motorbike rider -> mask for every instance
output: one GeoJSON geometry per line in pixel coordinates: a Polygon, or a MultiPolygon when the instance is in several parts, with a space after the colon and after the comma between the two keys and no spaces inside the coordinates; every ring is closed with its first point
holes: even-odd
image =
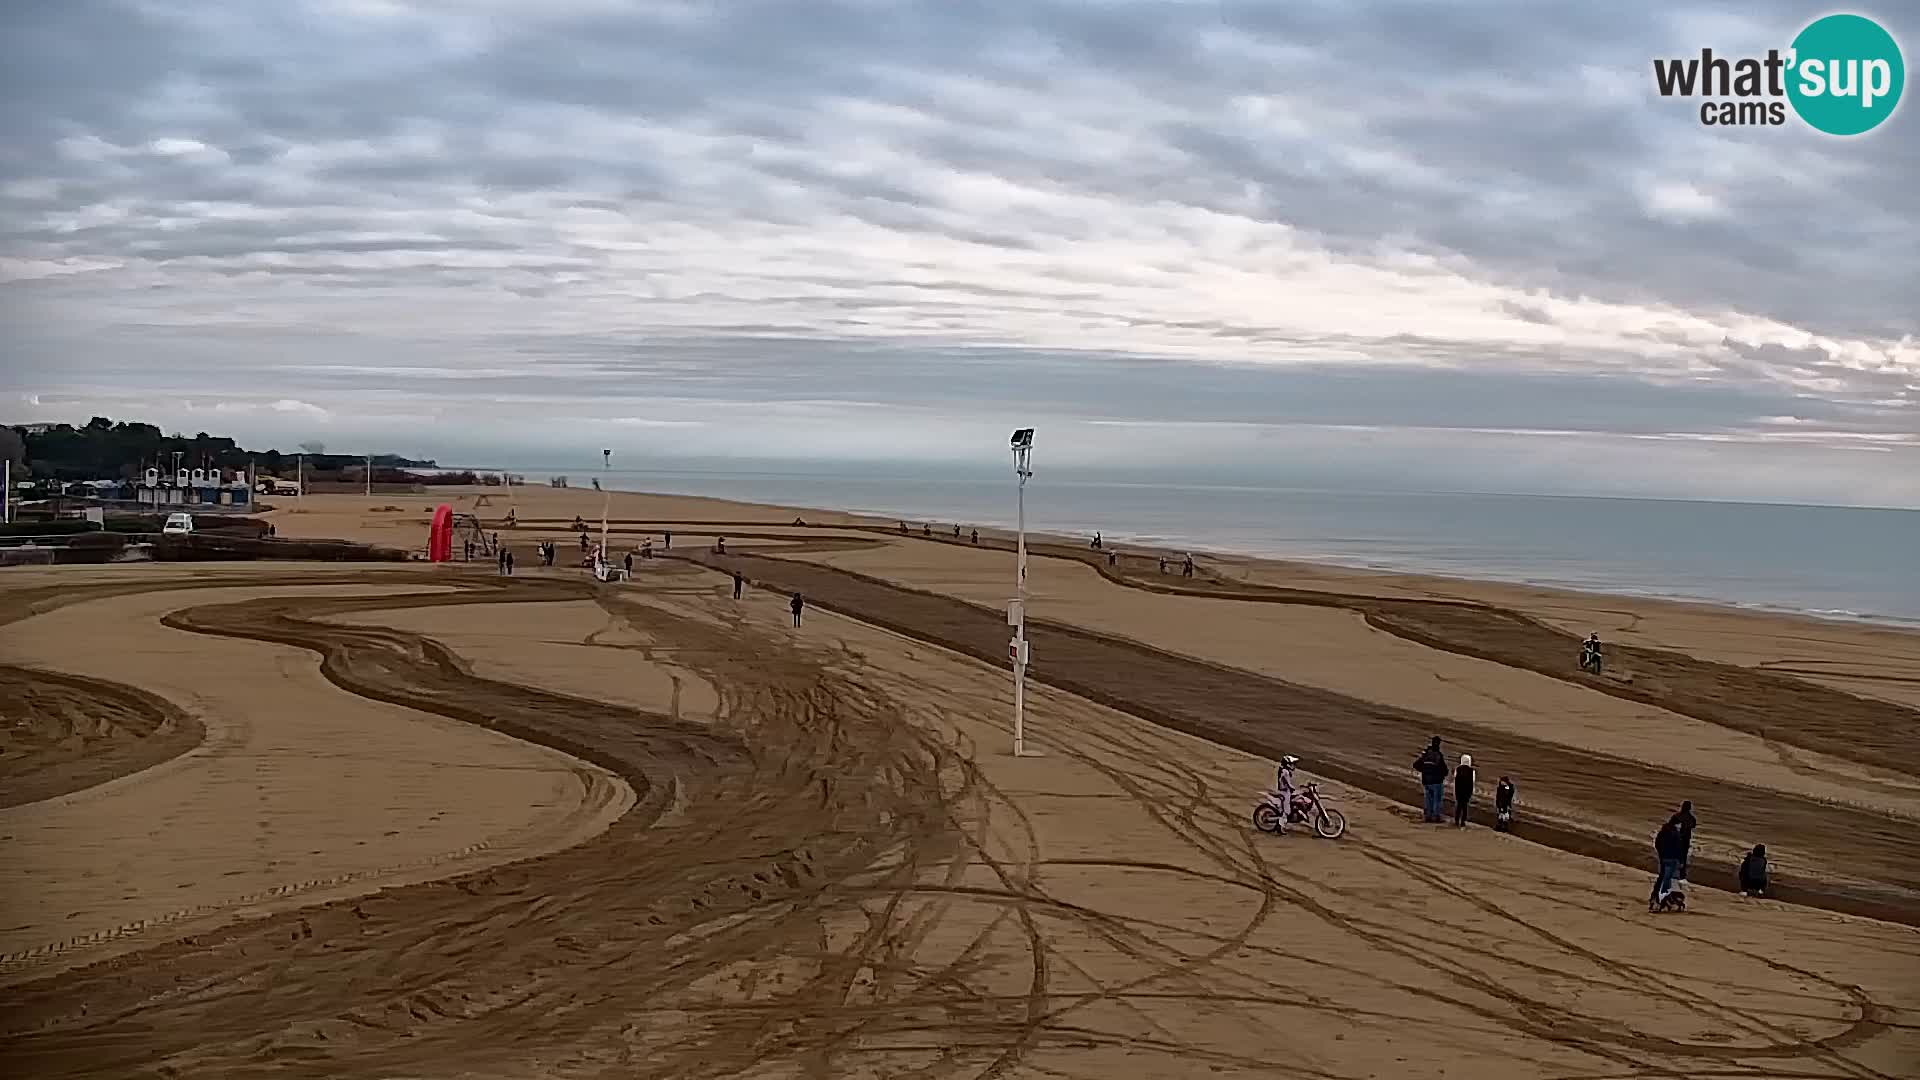
{"type": "Polygon", "coordinates": [[[1300,761],[1295,755],[1285,755],[1280,759],[1277,771],[1277,780],[1276,789],[1281,798],[1282,812],[1280,816],[1279,830],[1282,834],[1287,831],[1288,821],[1292,814],[1296,788],[1294,782],[1294,773],[1300,761]]]}
{"type": "Polygon", "coordinates": [[[1596,632],[1591,632],[1583,644],[1581,659],[1581,665],[1583,669],[1597,667],[1602,655],[1601,648],[1601,642],[1596,632]]]}

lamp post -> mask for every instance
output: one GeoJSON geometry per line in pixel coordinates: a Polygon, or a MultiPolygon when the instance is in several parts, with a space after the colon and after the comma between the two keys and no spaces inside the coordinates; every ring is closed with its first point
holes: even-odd
{"type": "Polygon", "coordinates": [[[1016,596],[1009,606],[1009,622],[1015,631],[1009,647],[1014,676],[1014,757],[1027,756],[1024,740],[1024,678],[1030,654],[1024,628],[1024,609],[1027,563],[1024,517],[1024,487],[1032,474],[1030,466],[1034,429],[1023,428],[1013,431],[1011,445],[1018,487],[1016,581],[1016,596]]]}
{"type": "Polygon", "coordinates": [[[610,461],[611,449],[603,449],[603,480],[601,485],[603,492],[603,505],[600,542],[600,556],[603,562],[611,559],[608,547],[608,521],[610,502],[610,461]]]}

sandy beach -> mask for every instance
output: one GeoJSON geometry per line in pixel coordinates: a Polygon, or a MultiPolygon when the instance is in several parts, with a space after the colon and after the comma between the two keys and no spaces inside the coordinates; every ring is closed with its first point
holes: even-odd
{"type": "Polygon", "coordinates": [[[435,504],[475,514],[516,553],[512,578],[487,561],[356,566],[274,562],[21,569],[0,577],[0,689],[22,717],[70,702],[8,742],[0,1052],[31,1076],[842,1077],[1903,1077],[1920,1056],[1920,634],[1866,624],[1208,555],[1193,578],[1160,571],[1156,551],[1091,552],[1082,538],[1037,538],[1030,571],[1029,759],[1010,755],[1006,537],[932,535],[834,513],[676,497],[532,488],[288,499],[269,517],[282,537],[344,537],[422,551],[435,504]],[[1248,818],[1280,752],[1298,753],[1350,822],[1340,840],[1255,833],[1248,818]],[[1411,761],[1432,733],[1480,767],[1473,827],[1422,825],[1411,761]],[[1700,814],[1687,913],[1648,914],[1652,832],[1683,798],[1700,814]],[[581,568],[575,517],[597,526],[605,504],[616,558],[652,540],[631,581],[596,585],[581,568]],[[1779,899],[1747,899],[1719,887],[1752,843],[1773,853],[1779,899]],[[1485,827],[1500,774],[1520,784],[1520,820],[1512,836],[1485,827]],[[1573,672],[1572,642],[1596,629],[1613,650],[1608,675],[1573,672]],[[558,566],[540,567],[536,544],[560,541],[558,566]],[[798,628],[787,607],[794,590],[810,601],[798,628]]]}

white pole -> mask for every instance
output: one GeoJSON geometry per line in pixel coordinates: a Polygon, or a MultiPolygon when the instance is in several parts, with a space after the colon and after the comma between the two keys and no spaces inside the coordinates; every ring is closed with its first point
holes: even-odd
{"type": "Polygon", "coordinates": [[[4,492],[0,494],[0,523],[10,524],[13,507],[13,496],[14,490],[11,478],[11,460],[9,456],[4,463],[4,492]]]}
{"type": "Polygon", "coordinates": [[[370,498],[371,492],[372,462],[370,454],[366,459],[365,495],[370,498]]]}
{"type": "Polygon", "coordinates": [[[296,494],[298,499],[303,499],[304,495],[304,454],[297,456],[297,465],[296,482],[298,490],[296,494]]]}
{"type": "Polygon", "coordinates": [[[603,560],[610,561],[610,553],[607,546],[608,540],[608,519],[610,504],[610,449],[603,449],[603,505],[600,542],[600,553],[603,560]]]}
{"type": "Polygon", "coordinates": [[[1027,756],[1024,740],[1024,678],[1029,655],[1024,622],[1025,612],[1027,565],[1024,512],[1024,487],[1030,475],[1031,429],[1022,429],[1014,434],[1013,449],[1018,484],[1017,515],[1016,597],[1013,607],[1014,637],[1012,642],[1014,677],[1014,757],[1027,756]]]}
{"type": "Polygon", "coordinates": [[[1024,736],[1024,708],[1025,642],[1024,619],[1026,592],[1026,549],[1024,527],[1024,496],[1025,476],[1021,475],[1018,486],[1017,579],[1016,593],[1019,604],[1019,620],[1015,628],[1014,691],[1014,755],[1021,756],[1025,755],[1024,736]]]}

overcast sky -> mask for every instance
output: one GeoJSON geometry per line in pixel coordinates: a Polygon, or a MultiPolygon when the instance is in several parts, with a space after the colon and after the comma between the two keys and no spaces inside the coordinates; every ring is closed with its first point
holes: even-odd
{"type": "MultiPolygon", "coordinates": [[[[1439,2],[622,2],[596,0],[6,0],[0,17],[0,420],[83,420],[96,413],[287,446],[303,441],[479,461],[595,464],[604,445],[634,464],[664,455],[1001,462],[1007,428],[1041,427],[1039,462],[1126,470],[1134,460],[1361,485],[1385,477],[1474,490],[1567,490],[1920,506],[1920,122],[1910,101],[1881,130],[1847,141],[1802,128],[1702,128],[1694,107],[1652,94],[1653,57],[1782,49],[1825,4],[1439,2]]],[[[1875,13],[1917,58],[1920,13],[1886,2],[1875,13]]]]}

